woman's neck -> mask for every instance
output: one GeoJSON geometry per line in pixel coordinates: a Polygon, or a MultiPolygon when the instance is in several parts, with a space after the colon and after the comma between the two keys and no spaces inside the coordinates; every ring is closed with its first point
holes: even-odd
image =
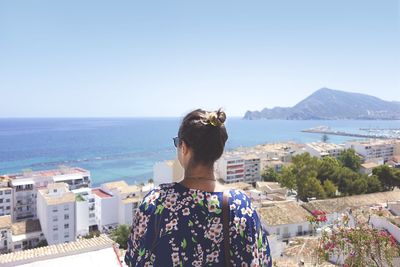
{"type": "Polygon", "coordinates": [[[222,191],[222,185],[215,179],[213,166],[209,167],[198,165],[192,167],[188,167],[185,171],[184,179],[180,181],[180,185],[181,184],[188,188],[197,189],[211,192],[218,191],[222,191]]]}

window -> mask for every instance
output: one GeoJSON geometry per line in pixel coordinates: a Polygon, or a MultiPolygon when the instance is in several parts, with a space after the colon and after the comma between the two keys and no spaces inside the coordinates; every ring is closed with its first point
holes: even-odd
{"type": "Polygon", "coordinates": [[[64,220],[68,220],[69,219],[69,215],[67,214],[64,215],[64,220]]]}
{"type": "Polygon", "coordinates": [[[64,224],[64,229],[68,229],[69,228],[69,224],[64,224]]]}
{"type": "Polygon", "coordinates": [[[58,226],[56,225],[53,226],[53,231],[58,231],[58,226]]]}
{"type": "Polygon", "coordinates": [[[6,199],[6,203],[9,203],[10,201],[10,199],[6,199]]]}
{"type": "Polygon", "coordinates": [[[22,246],[20,243],[19,245],[15,245],[14,248],[15,249],[21,249],[21,245],[22,246]]]}
{"type": "Polygon", "coordinates": [[[69,238],[69,233],[64,233],[64,238],[69,238]]]}
{"type": "Polygon", "coordinates": [[[96,214],[92,213],[90,215],[89,213],[89,218],[92,218],[96,216],[94,215],[96,214]]]}
{"type": "Polygon", "coordinates": [[[1,198],[0,201],[0,203],[3,203],[3,198],[1,198]]]}
{"type": "Polygon", "coordinates": [[[57,222],[58,221],[58,217],[57,216],[53,216],[53,222],[57,222]]]}
{"type": "Polygon", "coordinates": [[[53,211],[52,209],[53,212],[58,212],[58,208],[57,207],[53,207],[53,211]]]}
{"type": "Polygon", "coordinates": [[[10,206],[8,206],[7,205],[6,210],[10,210],[10,206]]]}
{"type": "Polygon", "coordinates": [[[69,206],[68,205],[64,205],[64,210],[69,210],[69,206]]]}

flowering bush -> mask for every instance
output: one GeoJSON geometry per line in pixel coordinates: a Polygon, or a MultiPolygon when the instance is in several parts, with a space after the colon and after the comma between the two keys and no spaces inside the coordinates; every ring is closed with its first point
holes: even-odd
{"type": "Polygon", "coordinates": [[[315,229],[319,224],[327,221],[326,213],[323,211],[318,210],[314,210],[311,212],[312,216],[308,216],[307,219],[312,225],[314,229],[315,231],[315,229]]]}
{"type": "Polygon", "coordinates": [[[386,231],[375,229],[366,223],[359,224],[354,228],[347,227],[348,218],[343,218],[344,225],[335,224],[331,231],[323,231],[320,240],[320,244],[318,249],[319,259],[336,259],[336,263],[340,263],[346,266],[392,266],[392,258],[399,256],[400,248],[393,236],[386,231]]]}

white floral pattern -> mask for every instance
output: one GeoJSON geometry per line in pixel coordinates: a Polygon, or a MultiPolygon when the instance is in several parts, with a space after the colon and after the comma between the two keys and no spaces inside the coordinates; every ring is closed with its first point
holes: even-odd
{"type": "MultiPolygon", "coordinates": [[[[125,262],[130,266],[223,266],[225,262],[224,251],[222,215],[222,192],[209,192],[187,188],[178,183],[168,183],[159,186],[149,192],[140,204],[134,217],[131,234],[128,245],[125,262]]],[[[229,225],[230,233],[230,253],[233,266],[272,266],[272,261],[266,232],[262,227],[258,215],[244,191],[231,189],[229,195],[230,221],[229,225]]]]}

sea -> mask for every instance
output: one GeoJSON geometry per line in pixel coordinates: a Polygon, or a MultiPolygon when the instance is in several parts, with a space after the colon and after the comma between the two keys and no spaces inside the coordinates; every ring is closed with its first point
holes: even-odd
{"type": "MultiPolygon", "coordinates": [[[[131,184],[144,182],[152,178],[153,166],[156,162],[176,158],[176,151],[172,139],[177,133],[182,118],[9,118],[0,120],[0,175],[20,172],[24,170],[40,170],[57,168],[61,166],[75,166],[87,169],[91,172],[92,181],[95,186],[105,182],[116,180],[125,180],[131,184]]],[[[241,147],[251,147],[259,144],[292,141],[303,143],[321,140],[322,134],[308,133],[301,132],[301,130],[323,126],[329,127],[333,130],[355,133],[366,133],[361,129],[370,128],[379,129],[400,128],[400,121],[352,120],[247,120],[237,117],[227,118],[226,125],[229,137],[226,146],[226,151],[241,147]]],[[[330,135],[328,142],[339,143],[358,138],[351,137],[330,135]]]]}

